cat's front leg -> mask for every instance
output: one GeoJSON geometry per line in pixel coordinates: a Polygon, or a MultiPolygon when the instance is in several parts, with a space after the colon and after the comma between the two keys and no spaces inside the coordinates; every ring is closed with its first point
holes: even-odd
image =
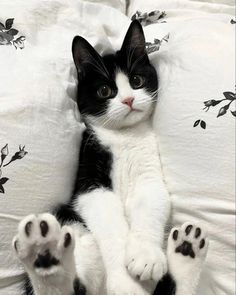
{"type": "Polygon", "coordinates": [[[75,209],[85,221],[87,226],[92,233],[99,247],[105,268],[107,280],[106,286],[108,295],[145,295],[150,294],[141,286],[142,285],[130,276],[125,266],[125,249],[128,233],[128,225],[124,213],[123,207],[119,196],[115,195],[112,191],[101,188],[79,196],[75,204],[75,209]]]}
{"type": "Polygon", "coordinates": [[[202,226],[196,225],[192,223],[187,222],[179,228],[173,228],[170,234],[168,241],[167,254],[168,258],[169,272],[175,282],[176,286],[176,295],[195,295],[197,288],[200,276],[207,253],[209,243],[206,231],[202,226]]]}
{"type": "Polygon", "coordinates": [[[18,227],[18,232],[13,241],[13,247],[19,259],[23,264],[29,276],[33,290],[33,294],[38,295],[65,295],[78,294],[82,295],[86,293],[84,286],[81,285],[77,279],[74,256],[74,249],[75,243],[74,234],[72,228],[68,226],[61,226],[53,215],[47,213],[36,216],[37,215],[30,215],[24,218],[20,223],[18,227]]]}
{"type": "Polygon", "coordinates": [[[164,239],[164,228],[169,216],[170,201],[168,195],[160,176],[160,180],[145,176],[139,178],[133,195],[130,198],[127,203],[127,211],[130,223],[130,231],[126,249],[126,262],[127,268],[132,276],[141,280],[141,281],[152,280],[156,282],[160,280],[167,271],[167,265],[166,256],[164,253],[162,248],[164,239]]]}
{"type": "Polygon", "coordinates": [[[168,269],[168,273],[158,284],[153,295],[197,295],[197,288],[201,272],[206,258],[208,247],[208,238],[206,232],[202,226],[187,222],[179,228],[173,228],[169,236],[167,248],[168,269]]]}

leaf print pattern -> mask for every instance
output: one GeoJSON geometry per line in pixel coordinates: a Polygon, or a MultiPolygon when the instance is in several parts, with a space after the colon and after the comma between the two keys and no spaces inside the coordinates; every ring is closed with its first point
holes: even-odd
{"type": "Polygon", "coordinates": [[[166,22],[162,20],[166,15],[167,14],[163,11],[156,10],[148,13],[146,12],[143,13],[139,11],[136,12],[131,18],[132,22],[133,20],[137,20],[144,26],[146,26],[153,23],[162,22],[166,22]]]}
{"type": "Polygon", "coordinates": [[[16,35],[20,32],[12,27],[13,26],[14,18],[10,18],[5,21],[5,26],[1,21],[0,24],[0,45],[12,45],[16,48],[14,49],[20,48],[18,49],[23,49],[24,47],[25,36],[19,36],[17,39],[16,35]]]}
{"type": "MultiPolygon", "coordinates": [[[[212,99],[205,101],[204,102],[204,106],[203,111],[204,109],[207,113],[208,112],[210,108],[215,107],[219,105],[225,103],[219,109],[216,117],[218,118],[223,116],[227,114],[230,109],[230,113],[235,117],[236,117],[236,112],[235,110],[231,110],[231,106],[236,100],[236,93],[231,92],[229,91],[225,91],[227,92],[223,92],[224,98],[220,99],[221,100],[212,99]]],[[[199,124],[200,123],[201,128],[206,129],[206,122],[202,120],[199,119],[194,122],[193,127],[197,127],[199,124]]]]}
{"type": "Polygon", "coordinates": [[[4,162],[8,156],[9,155],[9,151],[8,144],[4,145],[6,146],[3,146],[0,153],[1,153],[0,164],[0,193],[4,194],[5,192],[3,185],[10,179],[6,177],[2,177],[3,166],[4,167],[5,167],[9,165],[14,161],[19,160],[25,157],[25,155],[29,152],[25,151],[25,146],[21,147],[21,144],[19,147],[19,151],[16,152],[6,164],[4,164],[4,162]]]}
{"type": "MultiPolygon", "coordinates": [[[[149,12],[145,12],[143,13],[139,11],[135,11],[137,12],[131,17],[132,22],[134,20],[138,20],[141,24],[142,26],[146,26],[150,24],[161,22],[166,22],[162,20],[166,15],[167,14],[163,11],[156,10],[149,12]]],[[[163,41],[168,42],[169,36],[169,34],[168,34],[161,39],[162,40],[155,38],[153,42],[146,42],[146,49],[148,54],[152,53],[153,52],[158,51],[163,41]]]]}
{"type": "Polygon", "coordinates": [[[206,129],[206,122],[202,120],[198,119],[197,122],[196,120],[193,126],[193,127],[197,127],[199,125],[202,129],[206,129]],[[199,124],[200,122],[200,126],[199,124]]]}
{"type": "Polygon", "coordinates": [[[153,43],[151,42],[146,42],[145,46],[146,44],[146,47],[147,53],[149,54],[151,53],[159,50],[161,45],[164,42],[162,41],[168,42],[169,36],[169,34],[165,36],[160,40],[155,38],[153,43]]]}
{"type": "MultiPolygon", "coordinates": [[[[205,104],[204,110],[206,110],[206,112],[212,107],[214,107],[219,104],[223,102],[226,102],[226,104],[219,109],[217,116],[217,118],[221,116],[225,115],[230,108],[231,104],[235,101],[236,101],[236,94],[228,91],[223,93],[224,97],[223,99],[219,100],[212,99],[204,102],[204,106],[205,104]]],[[[231,111],[232,115],[234,115],[235,111],[231,111]]]]}

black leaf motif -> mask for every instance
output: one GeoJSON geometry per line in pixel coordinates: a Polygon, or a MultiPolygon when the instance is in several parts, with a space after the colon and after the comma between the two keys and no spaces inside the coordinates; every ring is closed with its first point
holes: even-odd
{"type": "Polygon", "coordinates": [[[11,29],[12,26],[14,21],[14,18],[10,18],[12,19],[7,19],[5,23],[5,27],[7,30],[11,29]]]}
{"type": "Polygon", "coordinates": [[[231,100],[232,100],[236,99],[236,94],[235,94],[232,92],[224,92],[223,95],[224,95],[226,99],[231,100]]]}
{"type": "Polygon", "coordinates": [[[5,144],[0,150],[0,193],[4,194],[5,192],[5,190],[3,186],[8,182],[9,178],[5,177],[2,177],[4,168],[5,167],[9,165],[14,161],[24,158],[28,153],[29,152],[25,151],[25,146],[19,146],[19,151],[18,151],[12,156],[10,161],[8,160],[8,163],[4,165],[4,162],[7,157],[8,159],[9,152],[8,144],[5,144]]]}
{"type": "Polygon", "coordinates": [[[218,113],[217,118],[226,114],[229,107],[229,105],[224,105],[226,106],[221,107],[218,113]]]}
{"type": "Polygon", "coordinates": [[[202,120],[200,124],[201,128],[206,129],[206,125],[205,121],[202,120]]]}
{"type": "Polygon", "coordinates": [[[5,25],[2,23],[0,23],[0,45],[12,45],[16,48],[14,49],[23,49],[24,47],[24,42],[26,38],[25,36],[20,36],[17,38],[19,31],[13,28],[13,26],[14,18],[10,18],[6,20],[5,25]]]}
{"type": "Polygon", "coordinates": [[[156,11],[146,12],[136,11],[136,12],[131,18],[131,20],[135,20],[136,19],[144,26],[154,23],[159,22],[159,20],[162,20],[166,15],[167,14],[163,11],[155,10],[156,11]]]}
{"type": "Polygon", "coordinates": [[[221,100],[216,100],[210,99],[212,100],[204,101],[205,108],[204,106],[204,108],[206,111],[207,112],[211,106],[213,107],[217,105],[223,101],[221,100]]]}
{"type": "Polygon", "coordinates": [[[9,179],[10,178],[4,177],[0,179],[0,185],[2,185],[6,183],[9,179]]]}
{"type": "Polygon", "coordinates": [[[0,183],[0,193],[3,193],[4,195],[5,191],[2,185],[0,183]]]}
{"type": "Polygon", "coordinates": [[[200,122],[200,120],[199,120],[195,121],[195,122],[193,126],[194,127],[198,126],[198,125],[200,122]]]}
{"type": "Polygon", "coordinates": [[[17,35],[19,31],[15,29],[11,29],[6,33],[8,34],[12,36],[13,36],[17,35]]]}
{"type": "Polygon", "coordinates": [[[231,111],[232,115],[236,117],[236,111],[231,111]]]}
{"type": "Polygon", "coordinates": [[[5,28],[5,27],[0,21],[0,30],[6,29],[5,28]]]}
{"type": "MultiPolygon", "coordinates": [[[[219,104],[225,104],[219,110],[217,116],[217,118],[223,116],[230,110],[231,114],[236,117],[236,111],[232,111],[231,108],[232,103],[236,101],[236,93],[234,93],[230,91],[225,91],[224,93],[223,91],[224,98],[223,98],[220,100],[211,99],[203,102],[204,104],[204,108],[202,109],[207,111],[206,112],[211,108],[215,107],[216,106],[219,104]]],[[[197,120],[194,124],[194,128],[195,127],[199,124],[199,121],[200,121],[200,124],[201,128],[206,129],[206,122],[202,120],[201,120],[197,120]]]]}

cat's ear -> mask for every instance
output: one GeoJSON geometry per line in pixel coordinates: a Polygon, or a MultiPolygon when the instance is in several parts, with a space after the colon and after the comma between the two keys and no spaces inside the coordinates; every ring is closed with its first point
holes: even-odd
{"type": "Polygon", "coordinates": [[[122,53],[125,54],[130,57],[134,61],[144,56],[147,56],[146,48],[145,43],[145,38],[143,30],[141,25],[139,21],[138,20],[134,20],[130,25],[127,32],[122,45],[121,50],[122,53]]]}
{"type": "Polygon", "coordinates": [[[74,62],[76,66],[78,73],[80,73],[89,66],[100,68],[104,68],[104,65],[101,57],[97,52],[87,40],[80,36],[76,36],[73,40],[72,47],[72,51],[74,62]]]}

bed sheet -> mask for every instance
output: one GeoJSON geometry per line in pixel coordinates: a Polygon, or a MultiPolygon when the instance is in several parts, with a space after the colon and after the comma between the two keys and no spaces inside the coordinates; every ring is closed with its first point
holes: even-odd
{"type": "Polygon", "coordinates": [[[69,2],[61,0],[46,1],[28,0],[16,0],[12,2],[2,0],[0,4],[0,21],[6,30],[16,29],[9,34],[0,34],[0,79],[1,83],[0,96],[0,132],[1,148],[6,148],[7,142],[11,153],[8,157],[13,155],[19,144],[26,145],[24,158],[12,164],[13,169],[2,175],[10,180],[3,186],[7,193],[0,195],[0,231],[1,235],[0,248],[0,294],[9,295],[19,294],[14,285],[20,280],[23,272],[8,246],[15,231],[19,217],[34,212],[41,212],[50,208],[55,201],[69,195],[75,169],[74,161],[76,157],[81,130],[75,102],[76,77],[71,55],[71,41],[75,35],[82,35],[92,43],[101,54],[118,49],[132,18],[157,10],[153,18],[145,14],[143,22],[150,58],[158,71],[160,82],[159,99],[152,123],[157,133],[161,159],[166,183],[173,201],[173,223],[177,225],[188,220],[201,221],[209,228],[211,243],[206,265],[200,284],[199,295],[231,295],[235,294],[234,271],[234,245],[235,237],[234,228],[235,168],[234,163],[235,157],[234,76],[234,39],[235,27],[233,19],[234,7],[225,1],[221,3],[214,3],[195,1],[173,1],[131,0],[128,9],[128,17],[124,13],[124,2],[85,1],[73,0],[69,2]],[[61,181],[55,182],[47,181],[51,175],[61,181]],[[215,106],[213,100],[223,100],[215,106]],[[229,109],[223,107],[232,100],[229,109]]]}

